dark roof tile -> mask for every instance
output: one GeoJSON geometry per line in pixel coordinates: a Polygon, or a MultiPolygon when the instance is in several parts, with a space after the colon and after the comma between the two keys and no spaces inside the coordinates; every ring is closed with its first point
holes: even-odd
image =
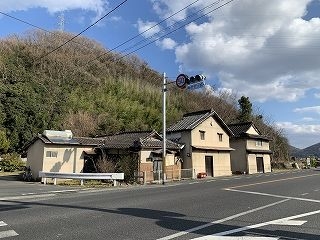
{"type": "Polygon", "coordinates": [[[181,131],[192,130],[203,122],[210,117],[213,117],[220,125],[229,135],[233,135],[233,133],[232,132],[220,117],[214,110],[202,110],[204,111],[193,112],[183,115],[183,118],[168,128],[167,129],[168,132],[176,132],[181,131]]]}

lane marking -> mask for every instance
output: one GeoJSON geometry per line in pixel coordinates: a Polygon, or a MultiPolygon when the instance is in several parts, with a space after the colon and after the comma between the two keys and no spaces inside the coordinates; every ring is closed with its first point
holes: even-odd
{"type": "Polygon", "coordinates": [[[20,195],[24,196],[29,195],[34,195],[36,193],[24,193],[20,195]]]}
{"type": "Polygon", "coordinates": [[[222,223],[239,217],[255,212],[283,203],[287,201],[289,201],[289,199],[285,199],[267,205],[256,208],[243,212],[237,214],[218,220],[211,222],[186,230],[167,236],[157,239],[158,240],[167,240],[176,238],[193,232],[209,227],[213,225],[222,223]]]}
{"type": "Polygon", "coordinates": [[[48,191],[50,193],[59,193],[72,192],[76,192],[80,190],[78,189],[73,189],[71,190],[62,190],[48,191]]]}
{"type": "Polygon", "coordinates": [[[211,239],[210,236],[224,236],[245,231],[262,227],[269,225],[277,225],[282,222],[289,221],[293,219],[302,218],[304,217],[313,215],[318,214],[320,213],[320,210],[316,210],[316,211],[309,212],[292,216],[274,220],[261,223],[248,226],[242,227],[235,229],[230,230],[210,235],[192,239],[195,240],[206,240],[211,239]]]}
{"type": "Polygon", "coordinates": [[[288,220],[284,221],[280,221],[274,224],[276,225],[280,225],[293,226],[300,226],[307,222],[307,221],[291,220],[288,220]]]}
{"type": "Polygon", "coordinates": [[[202,239],[209,240],[277,240],[280,238],[266,237],[256,237],[246,236],[242,236],[238,237],[238,236],[233,237],[229,236],[231,237],[221,236],[207,236],[204,238],[202,239]]]}
{"type": "Polygon", "coordinates": [[[308,193],[305,193],[301,194],[301,196],[304,196],[310,194],[308,193]]]}
{"type": "Polygon", "coordinates": [[[40,194],[38,195],[31,195],[21,196],[5,197],[0,198],[0,201],[4,201],[17,200],[29,199],[38,198],[42,198],[56,196],[56,194],[40,194]]]}
{"type": "Polygon", "coordinates": [[[200,183],[198,182],[190,182],[189,185],[196,184],[200,183]]]}
{"type": "Polygon", "coordinates": [[[266,196],[280,198],[291,200],[296,200],[300,201],[313,202],[320,203],[320,200],[304,198],[295,197],[291,197],[282,195],[271,194],[258,192],[248,191],[234,189],[228,188],[223,189],[227,191],[228,191],[244,193],[256,195],[266,196]]]}
{"type": "Polygon", "coordinates": [[[314,176],[316,176],[320,175],[320,173],[316,174],[313,174],[301,176],[296,177],[286,178],[275,180],[266,181],[262,182],[255,183],[242,185],[237,186],[229,187],[230,189],[233,188],[238,188],[252,186],[264,184],[277,182],[289,180],[303,178],[314,176]]]}
{"type": "Polygon", "coordinates": [[[8,226],[7,225],[5,222],[1,221],[0,222],[0,227],[4,226],[8,226]]]}
{"type": "Polygon", "coordinates": [[[7,230],[9,231],[4,231],[0,232],[0,238],[13,237],[11,236],[16,236],[20,235],[18,234],[13,230],[7,230]]]}

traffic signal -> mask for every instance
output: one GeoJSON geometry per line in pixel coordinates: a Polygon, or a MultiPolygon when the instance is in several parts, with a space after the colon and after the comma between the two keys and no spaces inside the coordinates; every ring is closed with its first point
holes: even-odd
{"type": "Polygon", "coordinates": [[[198,83],[200,83],[204,81],[206,77],[205,76],[201,74],[189,77],[188,76],[184,74],[179,74],[176,80],[176,84],[178,87],[183,89],[187,87],[188,86],[198,83]]]}

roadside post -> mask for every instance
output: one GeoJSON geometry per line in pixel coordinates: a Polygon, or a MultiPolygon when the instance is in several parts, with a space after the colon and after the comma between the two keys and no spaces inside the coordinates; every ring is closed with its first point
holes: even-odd
{"type": "Polygon", "coordinates": [[[177,80],[173,81],[167,82],[167,79],[165,71],[163,74],[162,99],[162,124],[163,124],[162,128],[163,132],[162,133],[163,137],[162,148],[162,184],[165,184],[166,176],[166,99],[167,85],[169,84],[176,83],[176,86],[181,89],[194,90],[199,89],[204,87],[205,85],[204,81],[206,78],[205,76],[201,74],[189,77],[185,74],[179,74],[176,79],[177,80]]]}

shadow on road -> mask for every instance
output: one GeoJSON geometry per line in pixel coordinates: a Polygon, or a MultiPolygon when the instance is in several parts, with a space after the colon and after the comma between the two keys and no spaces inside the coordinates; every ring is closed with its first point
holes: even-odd
{"type": "Polygon", "coordinates": [[[16,174],[12,175],[8,175],[0,176],[0,181],[19,181],[21,180],[21,176],[19,174],[16,174]]]}
{"type": "MultiPolygon", "coordinates": [[[[210,221],[215,221],[213,212],[212,218],[207,222],[187,219],[188,216],[179,213],[167,211],[139,208],[125,208],[109,209],[70,205],[57,204],[33,202],[27,202],[8,200],[2,200],[1,202],[8,204],[16,204],[14,205],[3,205],[3,210],[2,210],[0,205],[0,211],[4,211],[13,210],[17,210],[34,206],[42,206],[58,208],[73,209],[95,211],[110,214],[116,214],[128,216],[132,216],[138,218],[151,219],[156,220],[156,224],[161,227],[179,232],[183,232],[196,234],[199,236],[204,236],[220,232],[228,231],[234,229],[240,228],[249,223],[238,226],[225,224],[210,224],[210,221]],[[207,227],[200,227],[205,225],[207,227]],[[191,231],[188,229],[194,229],[191,231]]],[[[283,239],[298,239],[319,240],[319,236],[311,233],[296,232],[292,231],[279,230],[251,229],[247,229],[244,231],[240,231],[234,234],[236,236],[244,236],[248,235],[253,236],[275,237],[283,239]]],[[[105,217],[106,221],[111,218],[105,217]]],[[[254,222],[249,224],[255,224],[254,222]]],[[[142,229],[145,226],[141,226],[142,229]]]]}

